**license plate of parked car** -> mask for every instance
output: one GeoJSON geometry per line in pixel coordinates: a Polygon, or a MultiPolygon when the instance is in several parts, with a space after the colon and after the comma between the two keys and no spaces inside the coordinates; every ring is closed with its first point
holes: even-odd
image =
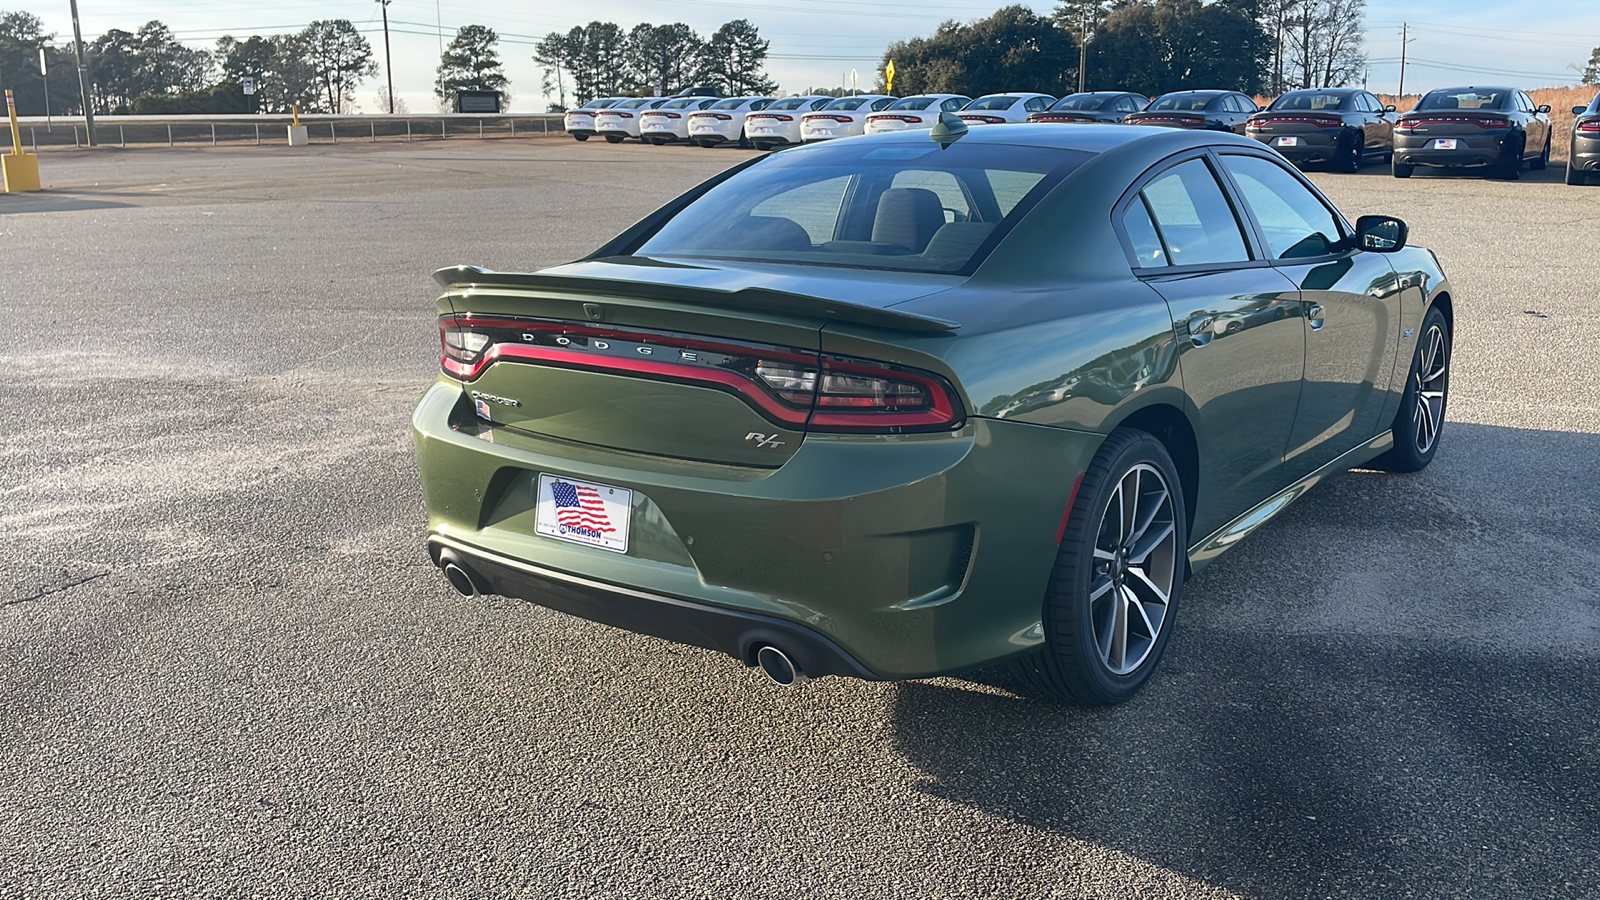
{"type": "Polygon", "coordinates": [[[1456,139],[1436,139],[1434,143],[1434,149],[1443,150],[1452,150],[1456,149],[1457,145],[1456,139]]]}
{"type": "Polygon", "coordinates": [[[1298,142],[1298,138],[1291,136],[1283,136],[1278,138],[1276,142],[1277,146],[1295,146],[1298,142]]]}
{"type": "Polygon", "coordinates": [[[537,490],[536,532],[541,535],[622,553],[627,551],[632,491],[601,484],[574,480],[548,474],[540,474],[537,490]]]}

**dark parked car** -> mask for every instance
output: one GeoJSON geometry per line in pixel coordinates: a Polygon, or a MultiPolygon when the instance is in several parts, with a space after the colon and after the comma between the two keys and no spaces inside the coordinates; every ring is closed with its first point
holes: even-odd
{"type": "Polygon", "coordinates": [[[1525,92],[1514,88],[1465,86],[1435,90],[1424,95],[1413,110],[1401,116],[1395,126],[1392,170],[1395,178],[1411,177],[1416,166],[1443,168],[1480,168],[1507,180],[1517,180],[1526,161],[1535,170],[1547,168],[1553,141],[1548,106],[1536,106],[1525,92]]]}
{"type": "MultiPolygon", "coordinates": [[[[1127,700],[1150,676],[1173,632],[1186,580],[1325,478],[1360,464],[1415,472],[1435,456],[1446,406],[1453,316],[1449,285],[1430,251],[1409,246],[1399,219],[1365,215],[1353,225],[1289,162],[1251,139],[1209,131],[1136,128],[949,127],[825,141],[753,159],[688,190],[580,261],[529,274],[458,267],[437,271],[441,371],[412,418],[432,560],[460,593],[506,595],[647,634],[720,650],[786,684],[827,674],[876,679],[923,678],[1009,660],[1032,689],[1099,705],[1127,700]]],[[[664,656],[640,663],[661,677],[664,656]]]]}
{"type": "Polygon", "coordinates": [[[1572,134],[1566,171],[1566,183],[1571,185],[1582,184],[1600,173],[1600,93],[1585,107],[1574,107],[1572,111],[1577,116],[1572,134]]]}
{"type": "Polygon", "coordinates": [[[1032,114],[1028,118],[1028,122],[1063,123],[1122,123],[1129,114],[1144,110],[1149,104],[1149,99],[1140,93],[1113,92],[1091,92],[1072,94],[1057,101],[1046,110],[1032,114]]]}
{"type": "Polygon", "coordinates": [[[1128,115],[1124,120],[1126,124],[1226,131],[1244,135],[1247,120],[1260,109],[1249,96],[1236,91],[1195,90],[1166,93],[1157,98],[1143,111],[1128,115]]]}
{"type": "Polygon", "coordinates": [[[1267,144],[1292,161],[1302,164],[1328,163],[1345,172],[1356,172],[1366,161],[1386,161],[1393,146],[1393,127],[1397,118],[1394,106],[1384,106],[1372,93],[1356,88],[1333,88],[1290,91],[1277,98],[1266,110],[1250,117],[1246,126],[1247,135],[1267,144]]]}

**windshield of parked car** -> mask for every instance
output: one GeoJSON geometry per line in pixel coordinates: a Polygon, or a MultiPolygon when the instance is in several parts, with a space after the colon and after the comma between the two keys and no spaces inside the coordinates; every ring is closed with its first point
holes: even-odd
{"type": "Polygon", "coordinates": [[[1281,96],[1268,107],[1269,110],[1314,111],[1328,110],[1329,111],[1353,109],[1353,95],[1310,92],[1293,92],[1281,96]]]}
{"type": "Polygon", "coordinates": [[[923,110],[937,102],[939,98],[929,97],[910,97],[898,101],[888,106],[887,111],[904,110],[923,110]]]}
{"type": "Polygon", "coordinates": [[[969,110],[1007,110],[1018,102],[1021,98],[1017,96],[997,96],[980,98],[969,103],[965,108],[969,110]]]}
{"type": "Polygon", "coordinates": [[[822,109],[826,110],[854,110],[869,102],[873,98],[865,97],[848,97],[838,99],[828,104],[822,109]]]}
{"type": "Polygon", "coordinates": [[[1109,100],[1120,95],[1096,93],[1074,94],[1061,99],[1052,106],[1051,110],[1071,110],[1090,111],[1097,110],[1109,100]]]}
{"type": "Polygon", "coordinates": [[[970,272],[1036,199],[1092,155],[1086,152],[961,141],[943,149],[934,141],[884,143],[870,140],[829,143],[797,152],[778,154],[731,176],[680,211],[635,251],[635,255],[679,259],[713,259],[939,273],[970,272]]]}
{"type": "Polygon", "coordinates": [[[748,102],[749,98],[731,98],[714,103],[708,108],[714,110],[736,110],[748,102]]]}
{"type": "Polygon", "coordinates": [[[794,110],[799,108],[803,105],[809,104],[815,98],[808,96],[799,96],[780,99],[775,101],[765,108],[768,110],[794,110]]]}
{"type": "Polygon", "coordinates": [[[1170,95],[1159,98],[1150,105],[1147,111],[1204,111],[1212,101],[1216,99],[1216,95],[1180,94],[1182,95],[1170,95]]]}
{"type": "Polygon", "coordinates": [[[1416,106],[1416,110],[1436,110],[1459,109],[1463,110],[1508,108],[1510,92],[1479,89],[1444,89],[1430,92],[1423,97],[1416,106]]]}

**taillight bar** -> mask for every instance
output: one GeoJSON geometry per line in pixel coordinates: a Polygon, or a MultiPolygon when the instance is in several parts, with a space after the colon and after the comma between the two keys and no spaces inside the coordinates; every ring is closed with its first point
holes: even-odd
{"type": "Polygon", "coordinates": [[[830,120],[841,123],[848,123],[853,122],[853,117],[834,114],[810,114],[802,117],[802,121],[821,120],[830,120]]]}
{"type": "Polygon", "coordinates": [[[1307,116],[1274,115],[1248,120],[1246,125],[1247,129],[1259,129],[1267,125],[1282,124],[1311,124],[1321,128],[1338,128],[1343,126],[1343,122],[1338,118],[1307,116]]]}
{"type": "Polygon", "coordinates": [[[890,120],[917,123],[921,123],[923,120],[921,116],[914,116],[891,114],[875,114],[868,117],[869,120],[890,120]]]}
{"type": "Polygon", "coordinates": [[[443,369],[449,376],[469,383],[501,361],[606,372],[610,374],[694,384],[736,394],[771,421],[785,426],[830,432],[891,433],[952,430],[965,422],[963,410],[950,384],[935,374],[885,363],[763,345],[736,344],[690,336],[591,326],[557,321],[466,316],[440,318],[443,369]]]}
{"type": "Polygon", "coordinates": [[[1587,119],[1579,122],[1576,128],[1577,131],[1586,133],[1593,132],[1600,132],[1600,119],[1587,119]]]}
{"type": "Polygon", "coordinates": [[[1403,119],[1394,126],[1397,130],[1410,130],[1422,125],[1453,124],[1470,124],[1485,129],[1510,127],[1511,123],[1509,119],[1498,117],[1468,117],[1431,116],[1415,119],[1403,119]]]}
{"type": "Polygon", "coordinates": [[[1092,122],[1097,121],[1091,116],[1056,113],[1045,113],[1031,116],[1029,121],[1038,122],[1077,123],[1092,122]]]}
{"type": "Polygon", "coordinates": [[[1005,124],[1007,120],[1002,117],[973,114],[957,116],[962,120],[970,122],[976,122],[986,124],[1005,124]]]}
{"type": "Polygon", "coordinates": [[[690,115],[690,119],[697,118],[713,118],[725,121],[731,121],[733,116],[721,113],[714,113],[698,112],[690,115]]]}
{"type": "Polygon", "coordinates": [[[1153,115],[1142,117],[1129,123],[1136,125],[1153,125],[1163,127],[1173,125],[1180,127],[1194,128],[1203,127],[1206,121],[1202,118],[1187,116],[1153,115]]]}
{"type": "Polygon", "coordinates": [[[763,113],[749,114],[746,119],[771,119],[786,122],[793,121],[793,117],[785,114],[763,113]]]}

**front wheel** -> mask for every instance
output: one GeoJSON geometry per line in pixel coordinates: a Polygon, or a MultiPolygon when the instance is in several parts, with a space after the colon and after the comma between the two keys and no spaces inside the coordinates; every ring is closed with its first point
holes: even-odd
{"type": "Polygon", "coordinates": [[[1425,468],[1436,454],[1443,426],[1448,394],[1452,340],[1448,321],[1438,307],[1431,307],[1425,316],[1404,393],[1392,427],[1394,446],[1374,461],[1374,467],[1394,472],[1415,472],[1425,468]]]}
{"type": "Polygon", "coordinates": [[[1161,658],[1173,628],[1185,572],[1187,523],[1183,493],[1175,467],[1164,445],[1151,434],[1133,429],[1119,429],[1105,440],[1084,475],[1072,507],[1043,604],[1044,645],[1013,663],[1013,672],[1028,690],[1085,705],[1112,705],[1130,699],[1149,678],[1161,658]]]}

